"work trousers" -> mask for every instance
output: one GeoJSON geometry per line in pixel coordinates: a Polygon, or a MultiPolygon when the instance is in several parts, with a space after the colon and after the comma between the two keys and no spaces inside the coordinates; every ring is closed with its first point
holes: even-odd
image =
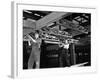
{"type": "Polygon", "coordinates": [[[28,62],[28,69],[39,68],[40,68],[40,50],[37,43],[33,43],[35,44],[32,44],[32,49],[28,62]]]}
{"type": "Polygon", "coordinates": [[[62,48],[61,48],[59,52],[60,52],[59,55],[59,66],[62,67],[67,67],[65,66],[70,67],[70,57],[68,53],[68,49],[62,48]]]}

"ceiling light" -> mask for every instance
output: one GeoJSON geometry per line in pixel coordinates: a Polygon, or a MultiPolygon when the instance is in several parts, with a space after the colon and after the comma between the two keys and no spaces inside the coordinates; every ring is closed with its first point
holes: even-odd
{"type": "Polygon", "coordinates": [[[40,15],[36,13],[33,15],[39,16],[40,16],[40,15]]]}
{"type": "Polygon", "coordinates": [[[24,10],[24,12],[31,13],[33,12],[27,11],[29,10],[24,10]]]}

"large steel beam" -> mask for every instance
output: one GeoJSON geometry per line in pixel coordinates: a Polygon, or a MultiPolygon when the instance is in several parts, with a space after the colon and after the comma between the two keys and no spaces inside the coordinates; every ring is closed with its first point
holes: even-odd
{"type": "Polygon", "coordinates": [[[24,36],[30,33],[30,32],[34,32],[34,29],[26,27],[24,27],[23,30],[23,36],[24,36]]]}
{"type": "Polygon", "coordinates": [[[64,20],[66,21],[58,22],[57,23],[57,24],[62,26],[66,28],[68,28],[79,32],[87,34],[88,33],[85,28],[84,30],[83,27],[78,27],[80,26],[71,22],[72,21],[64,20]]]}
{"type": "Polygon", "coordinates": [[[36,22],[36,28],[39,29],[45,26],[50,23],[54,22],[62,18],[63,16],[64,18],[64,14],[66,16],[70,14],[71,13],[61,12],[53,12],[51,13],[46,16],[42,18],[37,21],[36,22]]]}
{"type": "Polygon", "coordinates": [[[33,32],[36,28],[36,26],[35,21],[34,21],[30,19],[26,20],[23,20],[23,35],[27,35],[28,33],[33,32]]]}
{"type": "Polygon", "coordinates": [[[23,20],[23,27],[34,28],[35,29],[36,28],[36,24],[35,21],[34,21],[30,19],[26,19],[28,20],[23,20]]]}

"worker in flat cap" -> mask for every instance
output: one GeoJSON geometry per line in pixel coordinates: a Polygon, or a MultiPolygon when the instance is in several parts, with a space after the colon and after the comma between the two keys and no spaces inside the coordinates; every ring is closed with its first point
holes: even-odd
{"type": "Polygon", "coordinates": [[[39,32],[37,31],[36,30],[34,34],[33,32],[29,34],[28,35],[28,36],[30,40],[29,39],[29,44],[32,48],[31,53],[29,57],[28,64],[28,69],[39,68],[40,68],[40,53],[41,39],[39,37],[39,32]]]}
{"type": "Polygon", "coordinates": [[[69,45],[68,40],[65,40],[65,42],[60,44],[59,47],[60,45],[59,54],[59,67],[67,67],[65,66],[70,67],[70,63],[69,50],[69,45]]]}

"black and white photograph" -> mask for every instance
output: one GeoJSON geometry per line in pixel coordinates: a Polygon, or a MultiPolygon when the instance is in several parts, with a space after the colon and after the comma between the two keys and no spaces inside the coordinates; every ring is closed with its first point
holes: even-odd
{"type": "Polygon", "coordinates": [[[97,36],[95,33],[97,28],[96,27],[96,9],[83,6],[83,7],[66,6],[48,5],[29,4],[27,3],[14,3],[12,9],[13,7],[13,11],[12,16],[13,14],[14,18],[12,18],[12,42],[15,44],[11,46],[13,50],[12,53],[12,76],[16,78],[17,77],[33,77],[42,76],[40,77],[52,75],[53,76],[72,74],[82,73],[89,73],[96,72],[96,60],[97,60],[95,51],[97,51],[95,48],[95,37],[97,36]]]}
{"type": "Polygon", "coordinates": [[[60,68],[85,67],[91,67],[91,13],[84,12],[76,12],[58,11],[53,11],[37,10],[33,10],[23,9],[22,14],[22,19],[23,23],[22,27],[23,31],[23,57],[22,55],[23,63],[23,70],[36,69],[46,69],[51,68],[49,69],[56,68],[60,68]]]}
{"type": "Polygon", "coordinates": [[[1,0],[0,9],[1,7],[1,14],[0,21],[1,19],[0,29],[1,39],[0,43],[1,49],[0,51],[1,55],[0,59],[1,63],[0,68],[0,80],[13,80],[11,79],[18,80],[100,80],[100,57],[100,43],[99,39],[100,29],[100,0],[1,0]]]}

